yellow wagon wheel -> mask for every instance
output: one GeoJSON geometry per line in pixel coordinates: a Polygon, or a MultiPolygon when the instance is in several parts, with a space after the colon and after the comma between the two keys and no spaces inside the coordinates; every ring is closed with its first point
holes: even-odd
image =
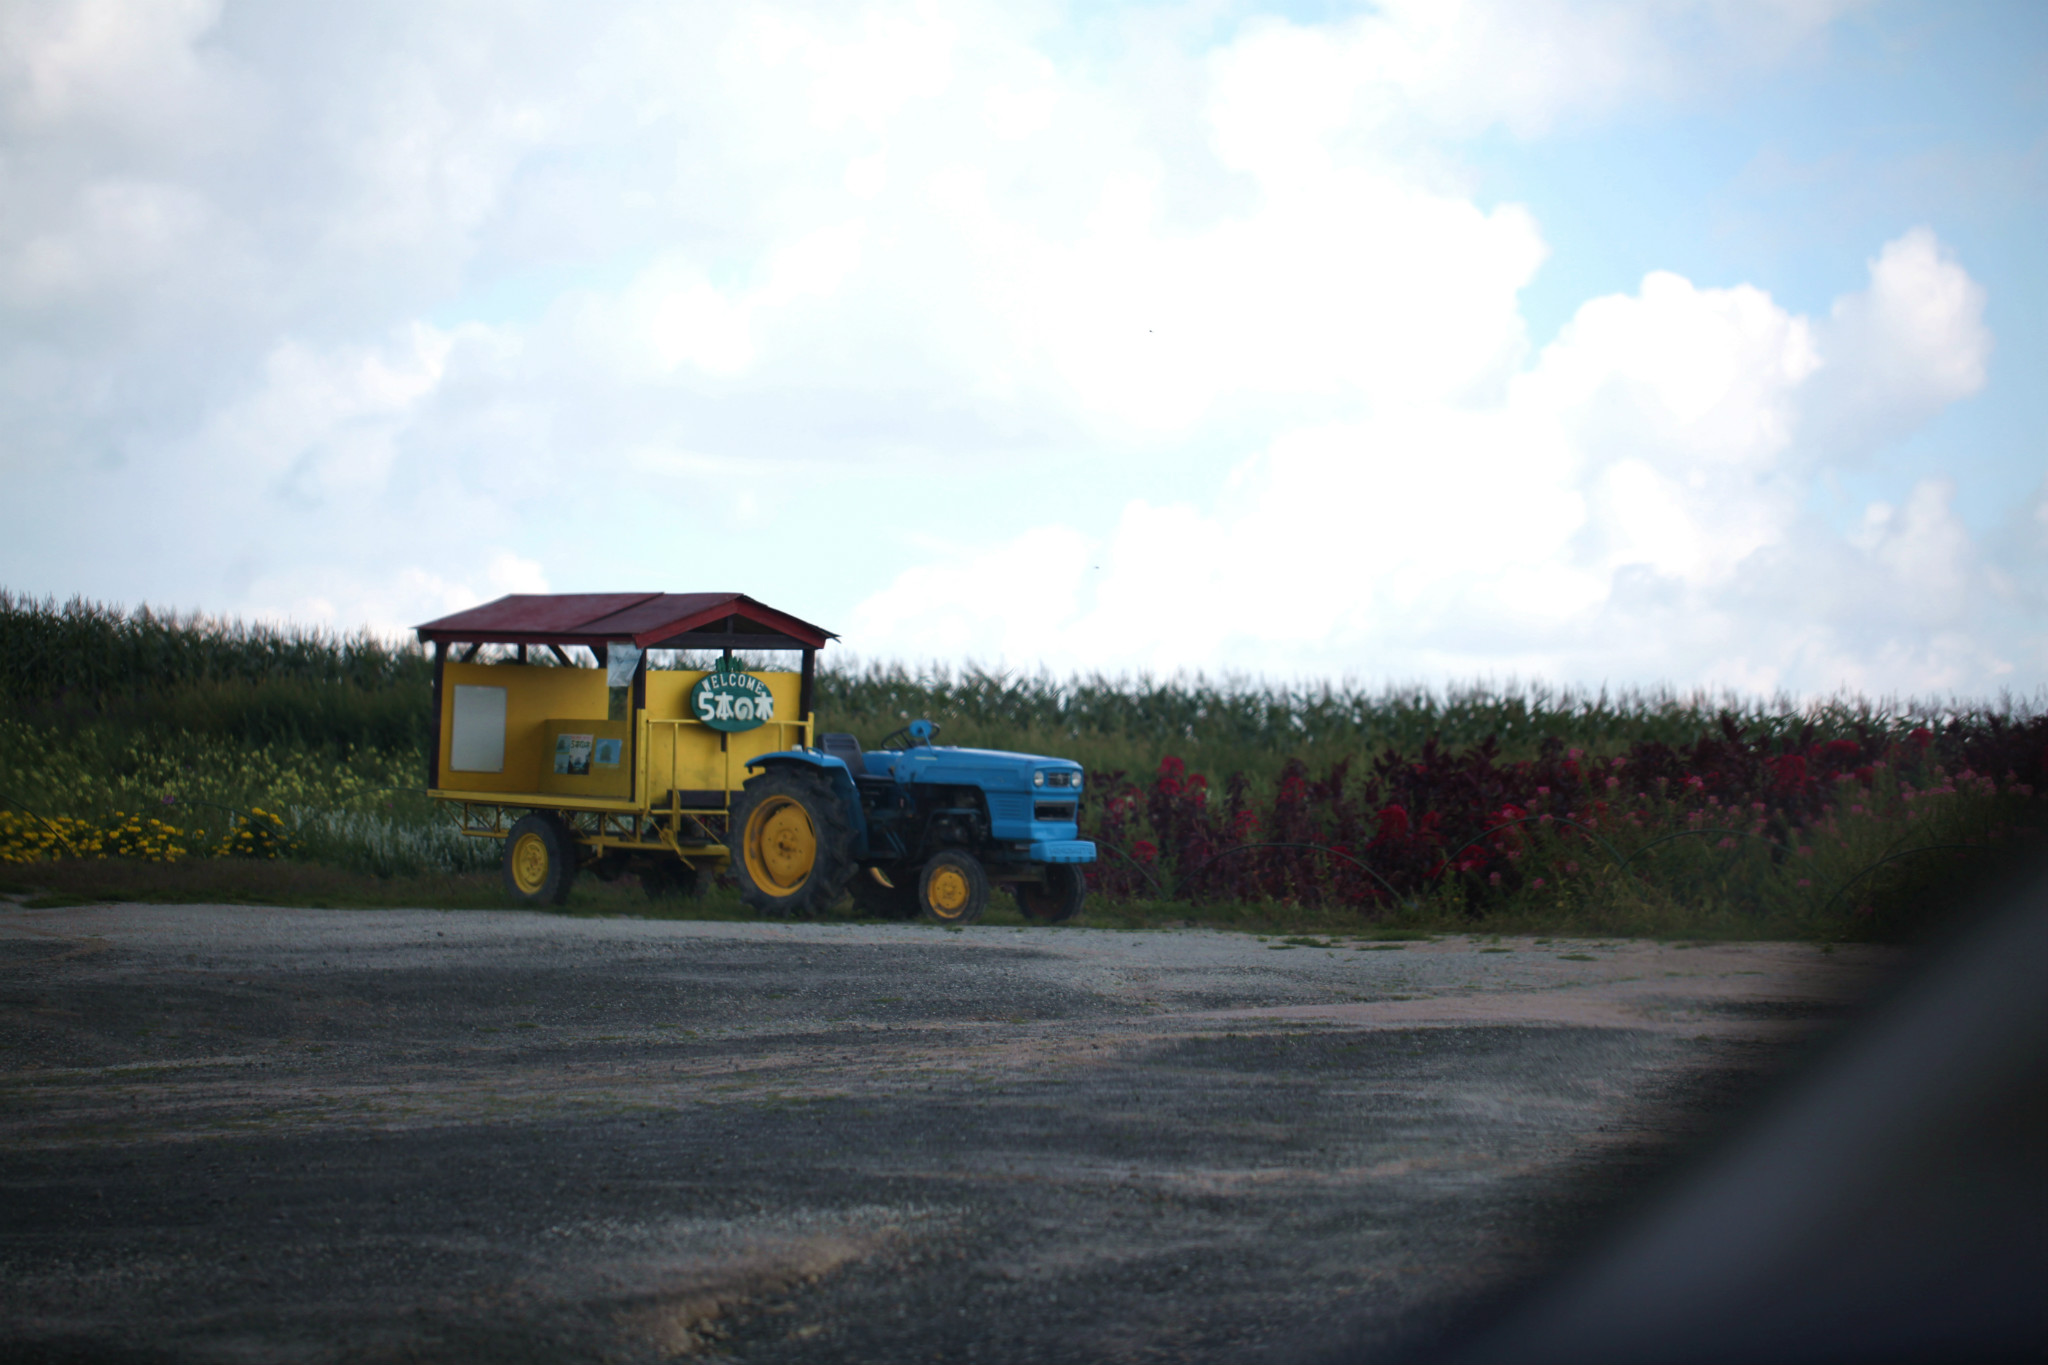
{"type": "Polygon", "coordinates": [[[532,812],[518,820],[507,834],[503,866],[503,878],[506,891],[514,900],[530,904],[560,904],[566,900],[577,871],[576,844],[565,824],[555,815],[532,812]]]}

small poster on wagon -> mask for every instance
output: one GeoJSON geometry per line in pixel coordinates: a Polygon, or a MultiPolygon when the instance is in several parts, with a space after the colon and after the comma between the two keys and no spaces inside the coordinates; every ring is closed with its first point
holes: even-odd
{"type": "Polygon", "coordinates": [[[554,773],[564,775],[589,775],[595,738],[591,735],[563,733],[557,737],[554,759],[554,773]]]}

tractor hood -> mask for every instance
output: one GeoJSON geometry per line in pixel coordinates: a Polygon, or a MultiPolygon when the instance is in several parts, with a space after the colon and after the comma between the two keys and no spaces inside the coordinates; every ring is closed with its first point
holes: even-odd
{"type": "Polygon", "coordinates": [[[865,771],[870,776],[886,776],[905,783],[927,782],[977,786],[985,790],[1044,791],[1047,785],[1034,782],[1034,775],[1059,773],[1063,778],[1055,790],[1076,794],[1080,789],[1081,766],[1072,760],[1011,752],[938,746],[927,746],[903,750],[870,750],[863,755],[865,771]]]}

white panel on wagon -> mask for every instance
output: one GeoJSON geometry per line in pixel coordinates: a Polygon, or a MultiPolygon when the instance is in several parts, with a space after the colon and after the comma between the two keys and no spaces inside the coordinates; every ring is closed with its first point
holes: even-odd
{"type": "Polygon", "coordinates": [[[456,684],[454,690],[453,723],[448,766],[455,771],[501,773],[504,767],[507,706],[507,688],[456,684]]]}

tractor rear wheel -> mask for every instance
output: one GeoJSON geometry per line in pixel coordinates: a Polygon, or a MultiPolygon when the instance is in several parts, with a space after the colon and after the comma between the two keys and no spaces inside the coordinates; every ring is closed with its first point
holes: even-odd
{"type": "Polygon", "coordinates": [[[1073,864],[1052,864],[1044,867],[1042,881],[1013,884],[1012,892],[1025,919],[1042,924],[1058,924],[1073,919],[1081,910],[1086,894],[1085,878],[1080,867],[1073,864]]]}
{"type": "Polygon", "coordinates": [[[987,876],[979,861],[965,851],[950,849],[938,853],[925,864],[918,879],[917,906],[922,917],[931,921],[951,925],[962,925],[976,922],[986,907],[990,891],[987,876]]]}
{"type": "Polygon", "coordinates": [[[534,812],[520,818],[511,828],[506,838],[503,862],[503,883],[509,895],[526,904],[561,904],[566,901],[577,872],[576,844],[566,824],[554,814],[534,812]]]}
{"type": "Polygon", "coordinates": [[[759,775],[746,783],[731,815],[732,872],[738,882],[742,899],[758,913],[791,916],[822,912],[838,898],[853,868],[851,827],[839,796],[825,780],[802,771],[784,770],[759,775]]]}

